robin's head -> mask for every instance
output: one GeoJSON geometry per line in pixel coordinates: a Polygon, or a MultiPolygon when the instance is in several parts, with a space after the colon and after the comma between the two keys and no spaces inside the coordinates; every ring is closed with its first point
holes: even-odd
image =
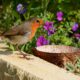
{"type": "Polygon", "coordinates": [[[44,21],[40,18],[34,18],[30,21],[32,21],[32,26],[35,27],[39,27],[39,26],[44,24],[44,21]]]}
{"type": "Polygon", "coordinates": [[[44,24],[44,21],[40,18],[34,18],[30,21],[32,21],[32,29],[31,40],[33,38],[37,30],[40,26],[44,24]]]}

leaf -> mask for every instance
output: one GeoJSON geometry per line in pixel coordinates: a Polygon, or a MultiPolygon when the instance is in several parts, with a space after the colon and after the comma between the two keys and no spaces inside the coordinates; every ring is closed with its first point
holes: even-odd
{"type": "Polygon", "coordinates": [[[13,52],[15,50],[14,46],[11,44],[9,44],[9,50],[10,48],[13,52]]]}
{"type": "Polygon", "coordinates": [[[25,46],[24,44],[21,48],[22,52],[23,51],[25,50],[25,46]]]}
{"type": "Polygon", "coordinates": [[[65,66],[68,71],[73,72],[74,72],[74,67],[72,63],[66,63],[65,66]]]}
{"type": "Polygon", "coordinates": [[[58,0],[58,3],[60,3],[64,0],[58,0]]]}

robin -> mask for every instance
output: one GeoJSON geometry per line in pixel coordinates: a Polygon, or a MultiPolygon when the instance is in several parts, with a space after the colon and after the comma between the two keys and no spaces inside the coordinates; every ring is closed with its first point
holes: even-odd
{"type": "Polygon", "coordinates": [[[26,57],[27,55],[28,54],[24,54],[21,50],[20,51],[18,47],[23,44],[27,43],[29,41],[34,37],[36,32],[40,25],[43,25],[43,20],[39,18],[34,18],[28,21],[25,21],[23,24],[16,26],[13,27],[9,30],[1,34],[2,36],[6,37],[11,44],[16,45],[17,45],[16,48],[21,54],[22,56],[23,54],[23,58],[28,58],[26,57]]]}

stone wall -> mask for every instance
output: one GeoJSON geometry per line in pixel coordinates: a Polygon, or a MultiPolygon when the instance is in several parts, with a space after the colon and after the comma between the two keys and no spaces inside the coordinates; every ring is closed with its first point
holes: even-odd
{"type": "Polygon", "coordinates": [[[5,55],[1,54],[0,57],[0,80],[79,80],[80,78],[80,77],[75,75],[71,73],[69,73],[65,70],[58,67],[52,64],[45,61],[34,56],[32,56],[33,59],[32,60],[20,59],[16,54],[16,56],[11,54],[9,55],[5,55]]]}
{"type": "Polygon", "coordinates": [[[65,70],[61,68],[59,68],[59,67],[52,64],[39,58],[32,55],[30,55],[31,60],[28,60],[20,58],[21,57],[15,54],[17,52],[13,52],[13,55],[12,52],[4,50],[3,51],[0,47],[0,80],[80,80],[80,77],[68,72],[65,70]]]}
{"type": "Polygon", "coordinates": [[[35,76],[34,76],[29,73],[26,72],[21,69],[17,68],[17,67],[10,64],[2,60],[0,60],[0,80],[43,80],[39,78],[35,76]]]}

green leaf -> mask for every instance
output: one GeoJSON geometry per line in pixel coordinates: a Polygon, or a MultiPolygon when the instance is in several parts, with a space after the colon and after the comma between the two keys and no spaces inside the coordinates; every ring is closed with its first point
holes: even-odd
{"type": "Polygon", "coordinates": [[[60,3],[64,0],[58,0],[58,3],[60,3]]]}
{"type": "Polygon", "coordinates": [[[25,46],[24,44],[21,48],[21,51],[24,51],[25,50],[25,46]]]}
{"type": "Polygon", "coordinates": [[[9,44],[9,50],[10,48],[13,52],[15,50],[14,46],[11,44],[9,44]]]}

